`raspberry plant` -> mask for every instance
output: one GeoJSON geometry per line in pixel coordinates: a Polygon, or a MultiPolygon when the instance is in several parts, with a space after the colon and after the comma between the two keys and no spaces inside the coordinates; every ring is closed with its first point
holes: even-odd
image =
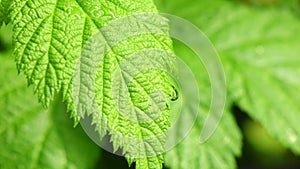
{"type": "MultiPolygon", "coordinates": [[[[124,1],[116,0],[0,0],[0,24],[8,25],[1,28],[1,44],[9,49],[0,51],[0,83],[1,98],[0,103],[0,168],[93,168],[100,157],[98,147],[87,137],[78,125],[74,130],[72,122],[64,112],[68,112],[76,125],[86,115],[91,115],[100,139],[109,133],[115,150],[121,149],[129,164],[135,163],[137,169],[156,169],[163,168],[163,163],[172,169],[188,169],[192,168],[215,169],[236,169],[236,157],[241,156],[242,136],[230,109],[234,104],[246,112],[252,119],[261,123],[264,128],[285,147],[290,149],[294,154],[300,155],[300,129],[298,123],[300,119],[299,107],[300,95],[299,66],[300,60],[299,35],[300,23],[295,1],[239,1],[217,0],[213,1],[179,0],[169,1],[157,0],[153,1],[149,0],[124,1]],[[162,29],[163,35],[150,34],[136,35],[113,46],[109,43],[115,39],[110,30],[100,32],[107,41],[108,51],[96,66],[91,62],[86,62],[82,56],[84,47],[94,35],[106,25],[122,17],[147,12],[156,12],[158,11],[173,14],[189,20],[206,33],[219,52],[225,71],[227,82],[227,100],[223,118],[213,136],[203,144],[199,142],[199,137],[209,109],[211,96],[209,78],[202,63],[193,59],[194,53],[178,41],[172,41],[168,34],[168,23],[163,17],[148,23],[162,29]],[[144,49],[155,49],[175,53],[189,66],[196,76],[201,97],[199,115],[193,128],[187,137],[170,151],[155,155],[149,155],[149,150],[162,149],[167,138],[164,134],[172,124],[169,113],[174,86],[166,74],[160,71],[146,71],[134,78],[134,83],[125,83],[126,69],[121,66],[122,61],[128,61],[128,56],[144,49]],[[83,104],[89,101],[74,96],[74,91],[89,95],[89,87],[85,88],[85,79],[81,80],[79,88],[74,89],[73,81],[76,73],[83,74],[91,67],[96,67],[95,86],[95,100],[100,112],[89,112],[83,104]],[[156,104],[162,112],[151,112],[151,122],[140,123],[129,118],[113,106],[115,97],[126,111],[148,112],[150,105],[156,104]],[[121,140],[119,135],[143,139],[139,146],[127,140],[121,140]],[[163,92],[163,100],[150,93],[158,89],[163,92]],[[122,103],[125,97],[130,99],[131,110],[122,103]],[[121,67],[117,82],[113,80],[113,73],[121,67]],[[144,137],[158,138],[152,142],[147,142],[144,137]],[[112,92],[112,85],[121,90],[112,92]],[[77,63],[83,66],[79,70],[77,63]],[[143,98],[152,98],[151,102],[143,98]],[[159,113],[159,118],[152,117],[159,113]],[[26,80],[16,72],[25,76],[26,80]],[[140,156],[135,156],[138,151],[140,156]]],[[[162,61],[144,54],[144,62],[139,58],[135,66],[148,64],[163,63],[164,68],[175,69],[176,62],[167,54],[162,61]]],[[[93,51],[88,51],[85,55],[93,55],[93,51]]]]}

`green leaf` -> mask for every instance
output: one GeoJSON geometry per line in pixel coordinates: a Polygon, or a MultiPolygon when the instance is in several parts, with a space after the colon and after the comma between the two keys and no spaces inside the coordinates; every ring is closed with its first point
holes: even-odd
{"type": "MultiPolygon", "coordinates": [[[[188,169],[192,168],[215,169],[219,168],[226,169],[230,169],[237,168],[235,158],[236,155],[240,155],[241,143],[241,135],[235,122],[230,113],[227,109],[223,117],[222,121],[214,134],[208,141],[204,143],[200,143],[199,137],[206,118],[206,116],[200,116],[197,121],[194,127],[185,140],[182,142],[169,152],[167,153],[166,158],[166,164],[173,169],[188,169]]],[[[200,113],[208,112],[209,109],[205,108],[206,109],[200,109],[200,113]]]]}
{"type": "Polygon", "coordinates": [[[268,130],[270,134],[278,139],[281,143],[295,152],[300,155],[300,130],[299,126],[300,114],[299,115],[300,108],[299,103],[300,99],[299,90],[300,60],[299,56],[300,52],[299,45],[300,36],[299,32],[300,26],[300,22],[294,13],[287,9],[276,7],[251,7],[237,2],[233,2],[222,0],[210,2],[206,1],[200,2],[192,1],[186,5],[184,9],[179,7],[187,3],[182,1],[172,4],[163,4],[170,12],[186,18],[190,20],[202,29],[210,38],[220,53],[226,70],[227,82],[230,95],[239,106],[243,109],[254,119],[258,121],[268,130]],[[171,10],[176,8],[176,12],[171,10]]]}
{"type": "MultiPolygon", "coordinates": [[[[143,35],[136,35],[122,39],[117,44],[111,45],[120,32],[112,35],[111,30],[105,31],[103,27],[122,17],[145,12],[157,12],[152,0],[125,1],[107,0],[88,1],[84,0],[49,0],[43,1],[13,0],[11,13],[14,34],[13,39],[18,70],[26,75],[29,84],[33,85],[34,91],[44,106],[48,106],[50,102],[58,91],[62,90],[64,100],[68,103],[68,108],[77,123],[87,113],[92,115],[93,121],[101,138],[108,132],[112,135],[112,140],[115,150],[122,148],[129,161],[137,161],[137,168],[161,168],[163,160],[161,152],[166,138],[165,134],[169,125],[167,98],[173,89],[167,79],[167,74],[162,71],[149,70],[140,72],[137,74],[128,72],[127,67],[122,67],[123,63],[133,65],[134,70],[146,65],[155,68],[159,68],[161,58],[147,58],[142,49],[152,49],[172,51],[172,43],[165,28],[167,24],[165,20],[159,18],[146,24],[154,25],[158,28],[162,27],[163,34],[154,35],[150,32],[143,35]],[[95,59],[92,50],[86,52],[90,55],[86,58],[84,49],[97,33],[104,37],[105,47],[111,48],[103,55],[103,59],[90,64],[91,60],[86,61],[86,59],[95,59]],[[96,112],[87,111],[90,106],[83,104],[88,101],[81,95],[95,95],[97,106],[96,112]],[[73,88],[73,80],[78,64],[82,66],[79,70],[80,88],[73,88]],[[85,81],[81,76],[85,74],[85,70],[97,77],[91,81],[85,81]],[[137,114],[150,114],[146,122],[140,119],[137,114]],[[161,111],[151,114],[152,106],[157,106],[161,111]],[[139,57],[133,59],[128,56],[139,52],[139,57]],[[126,137],[137,139],[138,143],[131,140],[126,137]],[[160,152],[155,154],[157,147],[160,152]],[[150,137],[149,141],[142,139],[150,137]],[[112,90],[120,88],[120,91],[112,90]],[[96,85],[94,89],[90,86],[96,85]],[[80,58],[82,51],[84,54],[80,58]],[[93,67],[97,72],[93,72],[93,67]]],[[[173,65],[172,60],[165,65],[173,65]]],[[[168,60],[168,56],[161,56],[168,60]]]]}
{"type": "Polygon", "coordinates": [[[0,107],[1,111],[0,116],[0,169],[23,168],[41,168],[56,169],[73,168],[84,169],[93,168],[99,157],[99,149],[86,135],[80,127],[72,128],[72,120],[67,117],[65,106],[57,98],[47,111],[39,104],[33,95],[31,90],[27,87],[26,83],[17,73],[11,54],[4,54],[0,53],[0,60],[1,64],[0,71],[0,96],[1,94],[0,107]]]}
{"type": "Polygon", "coordinates": [[[0,27],[0,51],[3,52],[11,51],[12,49],[12,40],[11,36],[12,34],[12,30],[11,25],[2,25],[4,26],[0,27]]]}
{"type": "MultiPolygon", "coordinates": [[[[125,3],[121,3],[117,1],[93,1],[93,5],[88,1],[74,0],[70,1],[68,0],[58,1],[52,0],[42,1],[14,0],[11,8],[12,10],[11,15],[13,22],[13,29],[14,33],[13,38],[17,65],[19,71],[24,72],[28,80],[28,84],[33,84],[34,90],[38,95],[40,101],[46,106],[49,104],[55,93],[62,89],[64,97],[68,103],[72,103],[72,79],[74,75],[76,61],[79,56],[86,41],[104,25],[117,18],[131,14],[150,11],[155,11],[155,6],[151,3],[146,3],[147,5],[138,1],[134,3],[130,2],[125,3]]],[[[72,104],[68,105],[72,108],[72,104]]],[[[77,118],[75,114],[72,115],[77,118]]]]}
{"type": "MultiPolygon", "coordinates": [[[[185,61],[196,77],[198,83],[200,98],[200,109],[197,120],[193,128],[187,137],[178,145],[166,154],[166,164],[173,169],[188,169],[192,168],[215,169],[219,168],[230,169],[237,168],[235,160],[235,157],[241,155],[242,138],[241,134],[235,121],[231,114],[230,109],[232,102],[231,98],[228,98],[227,106],[224,111],[223,117],[217,129],[211,138],[206,143],[200,143],[200,135],[209,111],[211,95],[210,81],[206,71],[200,60],[194,60],[198,57],[191,50],[179,43],[174,43],[175,54],[185,61]]],[[[199,8],[203,5],[205,9],[205,3],[202,4],[197,1],[190,2],[182,1],[171,2],[163,1],[157,1],[158,8],[163,12],[168,12],[190,20],[192,15],[195,17],[200,15],[199,8]],[[183,6],[186,8],[181,8],[183,6]]],[[[183,125],[187,123],[185,120],[180,123],[183,125]]],[[[190,110],[194,112],[198,110],[190,110]]],[[[180,132],[180,128],[178,128],[178,132],[180,132]]]]}
{"type": "Polygon", "coordinates": [[[169,118],[169,109],[171,94],[174,90],[169,81],[167,70],[170,69],[173,64],[171,41],[167,34],[168,28],[166,20],[160,17],[151,15],[143,15],[143,19],[139,20],[133,19],[137,17],[130,17],[124,20],[129,21],[128,25],[138,25],[138,27],[133,26],[125,27],[122,21],[115,22],[108,26],[102,27],[100,36],[108,32],[104,42],[98,44],[94,42],[102,38],[95,35],[91,45],[87,41],[88,51],[84,50],[81,59],[79,75],[74,81],[79,80],[80,85],[75,88],[76,93],[79,92],[77,100],[79,109],[83,107],[89,107],[91,98],[95,97],[96,105],[95,109],[86,112],[92,115],[93,122],[102,139],[108,130],[116,152],[120,147],[130,163],[136,160],[136,168],[162,168],[164,148],[167,130],[170,125],[169,118]],[[111,45],[121,34],[138,28],[131,36],[127,37],[122,41],[115,45],[111,45]],[[150,34],[152,28],[162,30],[161,35],[150,34]],[[90,81],[95,81],[94,89],[88,85],[90,81]],[[137,35],[142,29],[150,33],[137,35]],[[109,48],[106,56],[100,53],[105,53],[102,48],[109,48]],[[95,69],[97,74],[92,76],[91,69],[95,69]],[[122,26],[123,31],[117,30],[122,26]],[[96,96],[91,96],[94,91],[96,96]],[[89,79],[95,75],[95,79],[89,79]]]}
{"type": "MultiPolygon", "coordinates": [[[[200,98],[200,109],[197,120],[193,128],[187,137],[173,149],[166,154],[166,164],[173,169],[188,169],[192,168],[213,169],[221,168],[224,169],[229,169],[236,168],[235,156],[241,155],[241,149],[242,137],[234,119],[231,114],[230,109],[231,100],[228,98],[228,104],[224,111],[223,117],[217,129],[211,138],[207,141],[203,143],[200,143],[200,135],[201,133],[210,108],[211,91],[209,77],[203,65],[200,60],[194,60],[198,57],[188,48],[177,42],[178,43],[174,43],[175,54],[180,57],[189,67],[193,72],[197,80],[200,98]]],[[[188,124],[186,117],[184,120],[179,123],[178,128],[172,135],[178,136],[181,130],[181,126],[188,124]]],[[[192,109],[189,111],[198,111],[193,109],[192,109]]]]}
{"type": "Polygon", "coordinates": [[[300,98],[299,92],[300,90],[299,83],[300,68],[299,66],[300,60],[299,56],[300,52],[298,45],[300,38],[300,34],[296,32],[300,29],[300,23],[298,18],[288,11],[272,8],[260,9],[237,6],[227,3],[223,14],[215,17],[224,17],[225,11],[229,19],[223,19],[228,20],[232,23],[240,23],[237,25],[229,25],[217,28],[220,30],[225,29],[227,33],[221,31],[210,35],[223,56],[224,64],[227,69],[227,80],[233,84],[229,91],[236,97],[235,100],[243,109],[247,111],[252,118],[261,122],[264,127],[285,146],[291,148],[295,153],[300,154],[300,129],[298,123],[300,119],[300,108],[299,104],[300,98]],[[255,18],[256,26],[251,22],[251,18],[255,18]],[[234,93],[236,88],[242,89],[238,93],[234,93]]]}
{"type": "Polygon", "coordinates": [[[10,6],[12,1],[10,0],[0,0],[0,27],[1,27],[3,23],[8,24],[10,20],[9,15],[10,6]]]}

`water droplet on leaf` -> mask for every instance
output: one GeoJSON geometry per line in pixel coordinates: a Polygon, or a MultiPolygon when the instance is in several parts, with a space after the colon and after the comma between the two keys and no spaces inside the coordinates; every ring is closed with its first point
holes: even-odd
{"type": "Polygon", "coordinates": [[[171,96],[171,100],[170,98],[171,101],[175,101],[179,98],[178,94],[178,90],[173,86],[172,85],[173,89],[171,96]]]}

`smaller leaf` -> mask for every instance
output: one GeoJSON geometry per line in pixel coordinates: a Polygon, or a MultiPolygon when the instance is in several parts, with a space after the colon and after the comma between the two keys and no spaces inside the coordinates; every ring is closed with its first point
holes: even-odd
{"type": "MultiPolygon", "coordinates": [[[[193,128],[185,139],[181,142],[173,149],[166,154],[166,164],[173,169],[188,169],[192,168],[211,169],[230,169],[237,168],[235,157],[241,155],[242,137],[238,127],[230,111],[231,99],[228,97],[227,103],[227,107],[225,108],[223,116],[215,132],[206,142],[202,143],[200,141],[200,135],[202,131],[210,108],[211,96],[211,91],[209,77],[203,65],[200,60],[195,60],[197,57],[191,50],[179,43],[175,43],[174,46],[175,52],[189,67],[193,72],[198,83],[200,99],[200,103],[198,117],[193,128]]],[[[192,116],[193,112],[198,112],[197,108],[190,107],[188,112],[183,120],[179,121],[177,129],[170,136],[178,137],[179,134],[186,125],[192,123],[187,120],[193,121],[192,116]]]]}
{"type": "Polygon", "coordinates": [[[35,96],[33,96],[31,89],[27,87],[26,83],[17,73],[11,54],[4,54],[0,53],[0,60],[1,64],[0,71],[0,110],[0,169],[25,168],[36,168],[59,169],[71,168],[78,169],[90,169],[95,165],[99,157],[99,149],[86,135],[78,126],[76,129],[72,128],[72,120],[67,117],[65,105],[61,103],[58,97],[47,111],[38,103],[35,96]]]}

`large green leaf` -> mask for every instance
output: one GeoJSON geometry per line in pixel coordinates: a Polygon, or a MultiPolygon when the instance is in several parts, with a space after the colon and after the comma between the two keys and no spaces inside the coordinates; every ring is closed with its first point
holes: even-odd
{"type": "MultiPolygon", "coordinates": [[[[169,126],[169,119],[168,108],[169,96],[173,89],[164,70],[174,62],[166,55],[152,56],[146,49],[153,49],[172,52],[172,43],[168,36],[167,21],[160,17],[154,17],[144,25],[145,29],[153,24],[162,33],[158,35],[151,32],[142,32],[143,34],[132,34],[124,39],[117,39],[125,33],[119,29],[126,25],[133,26],[127,23],[115,28],[115,33],[109,26],[112,22],[123,17],[144,12],[157,12],[152,0],[125,1],[111,0],[48,0],[44,1],[40,0],[31,1],[27,0],[14,0],[11,7],[11,13],[14,33],[13,37],[17,66],[19,71],[24,73],[37,94],[40,102],[47,106],[57,91],[62,90],[64,99],[68,103],[68,108],[77,123],[86,113],[91,115],[101,138],[108,132],[112,137],[115,151],[120,147],[128,158],[130,162],[137,161],[137,168],[161,168],[163,160],[163,146],[166,139],[165,133],[169,126]],[[87,103],[94,103],[98,104],[92,112],[87,103]],[[89,44],[96,42],[101,36],[104,41],[94,44],[89,44]],[[140,69],[146,66],[153,69],[149,70],[140,69]],[[73,81],[74,76],[76,78],[75,87],[73,81]],[[154,107],[160,111],[152,111],[154,107]],[[106,50],[102,53],[101,46],[106,50]],[[95,45],[100,48],[94,50],[95,45]],[[96,97],[87,97],[91,95],[96,97]],[[144,119],[140,119],[141,115],[144,119]]],[[[133,24],[143,27],[139,22],[133,24]]]]}
{"type": "Polygon", "coordinates": [[[29,168],[36,169],[40,168],[57,169],[71,168],[86,169],[93,168],[99,157],[99,149],[86,135],[80,127],[72,128],[72,120],[67,116],[65,106],[57,98],[47,111],[41,106],[33,95],[31,89],[27,87],[25,80],[17,74],[16,68],[10,53],[6,54],[0,53],[0,60],[1,64],[0,71],[0,96],[1,94],[0,106],[1,110],[0,115],[0,169],[23,168],[29,168]]]}

